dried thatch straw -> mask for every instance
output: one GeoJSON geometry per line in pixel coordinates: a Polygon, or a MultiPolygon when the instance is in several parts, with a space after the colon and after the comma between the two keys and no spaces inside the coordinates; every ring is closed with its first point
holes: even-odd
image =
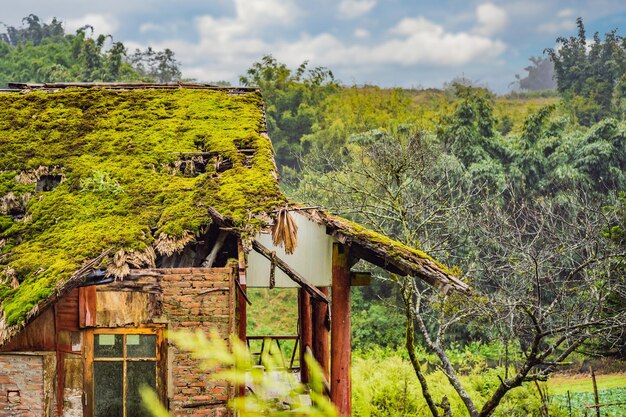
{"type": "Polygon", "coordinates": [[[272,227],[272,234],[273,244],[276,246],[283,246],[287,254],[292,254],[297,246],[297,235],[298,227],[290,213],[287,207],[279,210],[277,218],[272,227]]]}
{"type": "Polygon", "coordinates": [[[20,196],[16,196],[13,192],[9,192],[0,198],[0,214],[6,215],[14,211],[24,212],[27,203],[33,195],[31,193],[27,192],[20,196]]]}
{"type": "Polygon", "coordinates": [[[4,281],[10,285],[12,289],[15,289],[19,287],[19,282],[17,279],[17,274],[16,274],[14,269],[9,266],[7,266],[4,271],[3,276],[4,274],[4,278],[3,281],[4,281]]]}
{"type": "Polygon", "coordinates": [[[144,267],[153,268],[155,267],[156,255],[152,247],[147,247],[143,252],[139,251],[133,251],[127,252],[123,250],[120,250],[115,253],[111,262],[107,266],[107,274],[111,275],[119,279],[121,279],[129,273],[131,267],[139,268],[144,267]]]}
{"type": "Polygon", "coordinates": [[[20,202],[13,192],[10,192],[0,198],[0,214],[6,215],[12,210],[16,208],[20,207],[20,202]]]}
{"type": "Polygon", "coordinates": [[[120,250],[115,253],[111,262],[107,266],[107,274],[111,275],[117,278],[122,278],[128,274],[131,269],[126,261],[126,253],[124,250],[120,250]]]}
{"type": "Polygon", "coordinates": [[[189,232],[184,232],[182,236],[178,238],[162,233],[159,236],[156,240],[153,245],[156,250],[161,254],[166,256],[170,256],[176,253],[181,253],[185,246],[189,243],[195,240],[194,234],[189,232]]]}

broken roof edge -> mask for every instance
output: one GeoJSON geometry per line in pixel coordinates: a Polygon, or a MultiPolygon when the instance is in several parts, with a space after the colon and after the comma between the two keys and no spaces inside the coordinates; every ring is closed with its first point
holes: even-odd
{"type": "Polygon", "coordinates": [[[326,232],[340,242],[349,246],[355,251],[356,256],[363,259],[392,273],[417,276],[432,286],[441,290],[445,293],[452,290],[467,294],[471,292],[469,285],[461,280],[451,272],[449,268],[435,260],[426,253],[406,245],[356,223],[318,208],[301,208],[296,205],[292,208],[315,222],[326,227],[326,232]]]}
{"type": "Polygon", "coordinates": [[[3,311],[0,312],[0,348],[13,339],[22,330],[40,316],[45,310],[79,286],[87,279],[88,275],[97,269],[97,265],[110,253],[112,248],[109,248],[96,257],[92,259],[85,261],[79,269],[73,272],[71,276],[66,280],[58,283],[49,296],[43,299],[38,303],[34,305],[23,320],[15,324],[9,325],[6,324],[6,317],[3,311]]]}
{"type": "Polygon", "coordinates": [[[31,83],[9,82],[7,84],[8,88],[1,88],[0,92],[17,92],[27,90],[56,90],[68,88],[98,88],[127,90],[138,89],[176,89],[180,88],[197,89],[203,89],[229,92],[227,93],[235,94],[260,91],[260,87],[230,86],[225,86],[203,83],[182,82],[162,83],[134,82],[65,82],[43,83],[31,83]]]}

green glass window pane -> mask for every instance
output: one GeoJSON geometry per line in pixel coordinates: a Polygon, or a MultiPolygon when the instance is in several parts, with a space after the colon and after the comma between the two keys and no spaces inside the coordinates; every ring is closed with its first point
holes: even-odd
{"type": "Polygon", "coordinates": [[[123,362],[94,362],[94,417],[123,417],[123,362]]]}
{"type": "Polygon", "coordinates": [[[123,357],[123,335],[103,334],[95,334],[94,337],[94,357],[99,358],[123,357]]]}
{"type": "Polygon", "coordinates": [[[156,391],[156,362],[146,361],[129,361],[127,364],[127,393],[126,402],[127,416],[140,417],[150,417],[150,413],[141,405],[141,397],[139,393],[139,388],[143,386],[147,386],[156,391]]]}
{"type": "Polygon", "coordinates": [[[126,336],[127,352],[127,358],[156,358],[156,335],[145,334],[129,334],[126,336]]]}

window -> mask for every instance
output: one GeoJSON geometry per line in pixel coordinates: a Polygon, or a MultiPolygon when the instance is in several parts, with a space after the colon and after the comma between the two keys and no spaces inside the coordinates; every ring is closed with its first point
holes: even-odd
{"type": "Polygon", "coordinates": [[[157,328],[141,328],[139,329],[99,329],[91,331],[88,335],[86,347],[87,351],[86,388],[88,399],[88,415],[94,417],[149,417],[148,413],[142,408],[139,388],[144,385],[150,387],[163,397],[163,385],[161,357],[162,347],[162,331],[157,328]]]}

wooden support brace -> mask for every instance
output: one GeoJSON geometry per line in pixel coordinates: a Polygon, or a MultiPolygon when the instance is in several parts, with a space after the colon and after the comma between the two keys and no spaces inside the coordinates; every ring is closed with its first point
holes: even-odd
{"type": "Polygon", "coordinates": [[[220,230],[219,234],[213,247],[211,251],[202,263],[202,267],[207,268],[211,268],[213,265],[218,255],[219,251],[222,247],[228,235],[228,232],[220,230]]]}
{"type": "MultiPolygon", "coordinates": [[[[237,299],[239,316],[238,329],[237,328],[238,337],[242,343],[247,343],[247,305],[251,304],[251,303],[247,296],[246,267],[246,263],[245,254],[241,240],[238,240],[238,273],[235,279],[236,285],[239,290],[237,299]]],[[[237,386],[237,395],[241,397],[245,395],[246,391],[246,384],[242,383],[237,386]]]]}

